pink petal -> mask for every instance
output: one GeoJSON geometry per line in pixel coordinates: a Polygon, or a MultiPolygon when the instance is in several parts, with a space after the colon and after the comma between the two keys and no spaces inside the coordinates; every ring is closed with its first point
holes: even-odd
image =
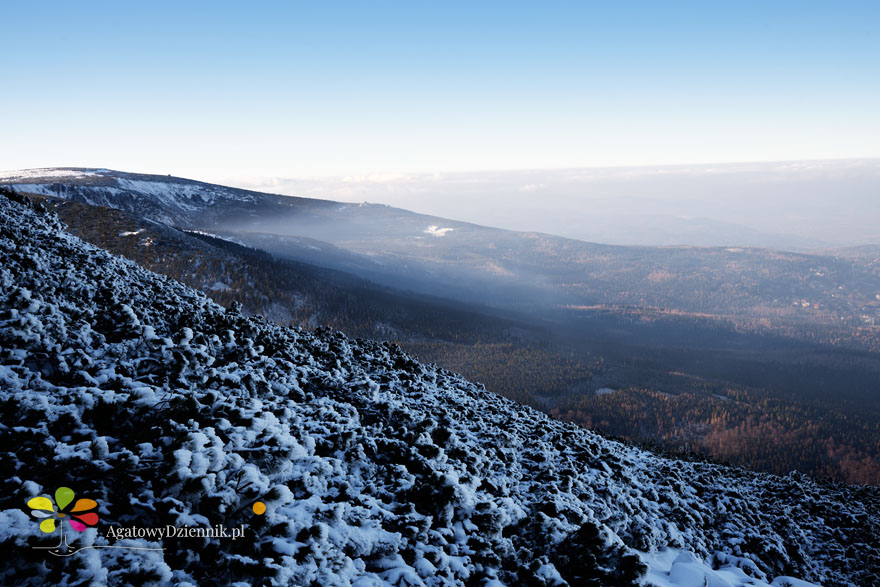
{"type": "Polygon", "coordinates": [[[77,532],[82,532],[86,529],[86,525],[78,521],[74,520],[70,520],[70,524],[74,530],[79,531],[77,532]]]}

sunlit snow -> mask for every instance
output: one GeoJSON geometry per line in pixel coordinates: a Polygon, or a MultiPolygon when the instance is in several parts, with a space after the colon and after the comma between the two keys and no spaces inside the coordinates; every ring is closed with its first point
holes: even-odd
{"type": "Polygon", "coordinates": [[[441,228],[436,225],[428,226],[424,233],[437,237],[441,237],[454,230],[453,228],[441,228]]]}

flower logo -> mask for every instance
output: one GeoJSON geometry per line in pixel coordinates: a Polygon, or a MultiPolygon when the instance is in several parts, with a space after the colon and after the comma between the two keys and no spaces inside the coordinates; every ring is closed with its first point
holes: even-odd
{"type": "Polygon", "coordinates": [[[40,550],[46,550],[49,554],[60,557],[68,557],[89,549],[123,549],[157,551],[163,551],[164,547],[127,546],[99,544],[86,544],[75,548],[69,544],[64,529],[64,521],[78,533],[84,532],[88,527],[96,525],[99,520],[98,514],[91,510],[97,509],[98,504],[95,500],[87,498],[75,499],[75,492],[67,487],[60,487],[55,492],[54,499],[44,496],[30,498],[26,502],[27,507],[31,508],[30,514],[40,521],[39,528],[44,534],[51,534],[60,528],[60,541],[57,545],[51,546],[34,545],[31,549],[40,550]]]}
{"type": "Polygon", "coordinates": [[[53,533],[56,529],[56,519],[62,527],[62,542],[63,540],[63,523],[66,519],[72,528],[78,532],[83,532],[89,526],[94,526],[98,521],[98,516],[93,510],[98,506],[97,502],[91,499],[83,498],[74,501],[75,494],[73,490],[67,487],[61,487],[56,490],[54,503],[49,497],[34,497],[27,501],[27,506],[32,509],[31,513],[35,518],[42,519],[40,523],[40,530],[45,533],[53,533]],[[68,510],[72,502],[73,506],[68,510]]]}

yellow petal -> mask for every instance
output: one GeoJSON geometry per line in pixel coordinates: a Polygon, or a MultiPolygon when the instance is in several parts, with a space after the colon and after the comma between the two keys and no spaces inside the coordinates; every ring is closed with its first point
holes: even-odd
{"type": "Polygon", "coordinates": [[[55,519],[47,519],[40,523],[40,530],[45,533],[51,533],[55,531],[55,519]]]}
{"type": "Polygon", "coordinates": [[[92,509],[97,507],[97,502],[91,499],[84,498],[76,501],[76,502],[71,512],[78,512],[92,509]]]}
{"type": "Polygon", "coordinates": [[[28,507],[34,509],[41,510],[54,511],[54,507],[52,501],[45,497],[35,497],[30,499],[27,503],[28,507]]]}

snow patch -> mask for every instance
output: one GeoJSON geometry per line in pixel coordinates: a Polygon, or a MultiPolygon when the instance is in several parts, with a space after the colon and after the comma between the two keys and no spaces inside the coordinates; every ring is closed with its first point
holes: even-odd
{"type": "Polygon", "coordinates": [[[0,180],[11,181],[48,178],[54,179],[63,178],[79,178],[100,175],[100,172],[107,170],[82,170],[49,168],[31,169],[0,172],[0,180]]]}
{"type": "Polygon", "coordinates": [[[643,578],[644,584],[659,587],[817,587],[816,584],[794,578],[783,576],[776,577],[772,582],[767,582],[750,559],[722,555],[723,564],[716,570],[691,552],[681,549],[669,548],[657,553],[639,553],[641,560],[648,568],[648,572],[643,578]]]}
{"type": "Polygon", "coordinates": [[[441,228],[436,225],[430,225],[423,232],[432,236],[439,237],[445,236],[449,232],[453,231],[453,228],[441,228]]]}

